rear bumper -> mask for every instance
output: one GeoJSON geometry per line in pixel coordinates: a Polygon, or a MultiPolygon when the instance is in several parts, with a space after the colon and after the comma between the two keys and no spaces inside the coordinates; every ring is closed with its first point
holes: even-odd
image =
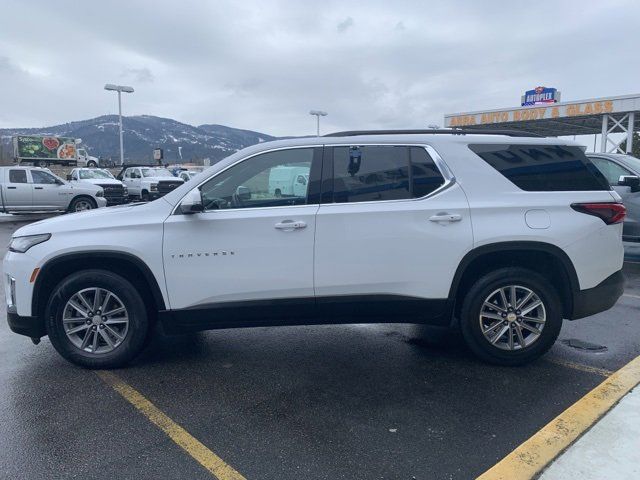
{"type": "Polygon", "coordinates": [[[570,318],[572,320],[578,319],[596,314],[610,309],[617,301],[624,291],[625,279],[621,269],[607,278],[595,287],[588,289],[575,292],[573,296],[573,312],[570,318]]]}
{"type": "Polygon", "coordinates": [[[39,338],[46,335],[46,330],[42,321],[36,317],[28,316],[20,316],[9,306],[7,313],[7,319],[10,329],[15,333],[33,338],[39,338]]]}

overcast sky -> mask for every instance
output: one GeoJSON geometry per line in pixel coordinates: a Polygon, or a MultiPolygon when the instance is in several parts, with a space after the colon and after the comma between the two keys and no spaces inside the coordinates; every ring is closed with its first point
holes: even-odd
{"type": "Polygon", "coordinates": [[[0,127],[40,127],[117,112],[116,94],[103,91],[104,83],[130,84],[137,90],[123,98],[124,115],[147,114],[173,118],[191,124],[215,123],[280,135],[314,134],[315,120],[307,114],[311,108],[330,112],[323,122],[323,131],[362,128],[418,128],[443,123],[444,113],[517,106],[523,91],[541,85],[557,87],[565,100],[640,93],[639,1],[428,1],[234,1],[116,1],[4,0],[0,45],[0,127]]]}

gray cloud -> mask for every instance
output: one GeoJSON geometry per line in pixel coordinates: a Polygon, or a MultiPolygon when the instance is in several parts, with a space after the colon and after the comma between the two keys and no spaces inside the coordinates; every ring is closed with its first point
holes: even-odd
{"type": "Polygon", "coordinates": [[[337,26],[337,30],[340,34],[346,31],[354,25],[354,21],[352,17],[347,17],[347,18],[340,22],[337,26]]]}
{"type": "Polygon", "coordinates": [[[635,39],[640,3],[634,0],[538,2],[534,10],[517,2],[420,1],[400,0],[391,4],[383,0],[304,2],[276,0],[267,8],[258,0],[205,2],[186,0],[179,3],[115,0],[109,3],[32,0],[5,0],[5,10],[17,21],[5,22],[0,30],[0,84],[4,92],[0,126],[43,126],[118,112],[115,97],[102,89],[104,83],[130,83],[137,91],[123,98],[123,113],[166,116],[191,124],[218,123],[280,135],[312,134],[316,125],[308,110],[315,107],[330,112],[322,121],[323,130],[366,128],[421,128],[431,123],[442,124],[443,113],[516,106],[523,91],[540,83],[561,88],[565,100],[636,93],[640,64],[625,60],[637,56],[635,39]],[[26,20],[33,25],[63,25],[69,21],[68,12],[72,10],[74,35],[52,35],[47,28],[35,28],[25,36],[23,26],[26,20]],[[537,14],[552,10],[555,21],[539,21],[537,14]],[[340,25],[344,25],[344,34],[337,34],[340,25]]]}
{"type": "Polygon", "coordinates": [[[153,82],[155,78],[150,69],[144,67],[142,68],[129,68],[124,70],[122,76],[126,78],[134,81],[140,83],[149,83],[153,82]]]}

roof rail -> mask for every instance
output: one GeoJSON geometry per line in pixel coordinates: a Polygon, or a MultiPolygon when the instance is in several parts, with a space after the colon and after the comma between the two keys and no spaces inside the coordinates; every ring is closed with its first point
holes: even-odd
{"type": "Polygon", "coordinates": [[[469,134],[476,135],[501,135],[513,137],[544,137],[535,133],[525,131],[504,129],[477,129],[461,128],[459,129],[430,129],[422,130],[418,129],[414,130],[410,129],[402,130],[360,130],[336,132],[324,135],[324,137],[344,137],[366,135],[391,135],[414,134],[455,135],[465,135],[469,134]]]}

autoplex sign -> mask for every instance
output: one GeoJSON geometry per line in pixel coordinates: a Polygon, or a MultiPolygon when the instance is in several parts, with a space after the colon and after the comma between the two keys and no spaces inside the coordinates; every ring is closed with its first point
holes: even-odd
{"type": "Polygon", "coordinates": [[[624,111],[624,105],[617,105],[618,100],[600,100],[596,101],[589,101],[582,103],[560,104],[553,104],[553,106],[547,106],[527,107],[509,110],[471,113],[467,114],[459,114],[445,115],[445,127],[462,127],[466,126],[514,122],[536,120],[583,116],[613,113],[624,111]]]}
{"type": "Polygon", "coordinates": [[[532,90],[526,91],[521,100],[521,106],[531,106],[558,103],[560,99],[560,92],[558,92],[556,88],[551,88],[540,86],[532,90]]]}

